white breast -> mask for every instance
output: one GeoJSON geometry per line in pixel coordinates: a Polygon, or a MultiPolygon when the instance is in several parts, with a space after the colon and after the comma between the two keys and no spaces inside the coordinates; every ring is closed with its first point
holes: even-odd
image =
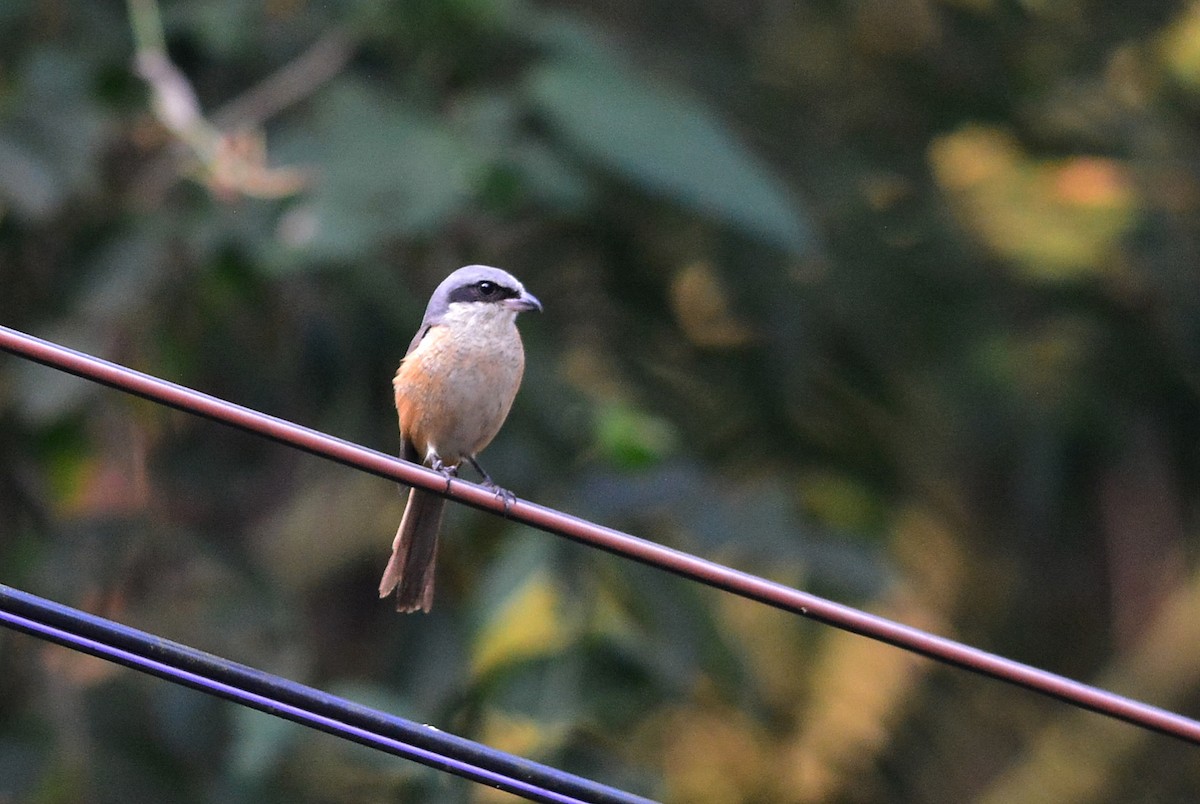
{"type": "Polygon", "coordinates": [[[402,400],[410,400],[412,413],[408,428],[415,443],[425,445],[427,455],[434,453],[446,464],[455,465],[468,455],[475,455],[491,442],[506,418],[520,383],[524,366],[523,348],[515,323],[516,314],[500,305],[483,303],[453,303],[440,323],[429,332],[400,368],[394,381],[399,407],[402,400]]]}

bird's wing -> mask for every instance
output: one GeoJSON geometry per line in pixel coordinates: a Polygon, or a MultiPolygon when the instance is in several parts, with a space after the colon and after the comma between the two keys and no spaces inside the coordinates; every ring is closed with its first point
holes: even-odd
{"type": "Polygon", "coordinates": [[[406,357],[414,351],[433,325],[431,322],[423,322],[414,336],[404,357],[406,357]]]}

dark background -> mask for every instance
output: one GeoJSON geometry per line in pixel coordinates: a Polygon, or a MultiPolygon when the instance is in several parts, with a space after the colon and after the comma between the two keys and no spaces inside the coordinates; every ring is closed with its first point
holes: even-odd
{"type": "MultiPolygon", "coordinates": [[[[533,3],[519,0],[204,0],[200,2],[11,0],[0,3],[0,323],[388,452],[398,449],[389,383],[435,284],[460,264],[505,266],[545,303],[545,315],[522,317],[529,368],[510,420],[481,462],[518,495],[1183,713],[1200,716],[1200,589],[1195,543],[1200,448],[1200,13],[1194,3],[966,0],[533,3]]],[[[462,507],[447,515],[434,613],[401,617],[374,595],[404,499],[386,482],[9,357],[0,357],[0,581],[614,785],[679,802],[1190,802],[1200,785],[1195,748],[759,606],[462,507]]],[[[269,801],[500,801],[507,797],[11,633],[0,633],[0,802],[269,801]]]]}

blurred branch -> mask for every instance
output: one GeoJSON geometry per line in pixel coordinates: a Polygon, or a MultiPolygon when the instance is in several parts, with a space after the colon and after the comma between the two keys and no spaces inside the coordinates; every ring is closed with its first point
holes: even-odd
{"type": "Polygon", "coordinates": [[[335,76],[344,68],[355,51],[351,40],[343,31],[334,30],[318,40],[299,56],[267,78],[218,110],[212,116],[215,123],[222,128],[258,126],[288,107],[310,96],[315,89],[335,76]]]}
{"type": "MultiPolygon", "coordinates": [[[[268,168],[265,139],[259,127],[276,113],[307,96],[342,69],[354,51],[350,41],[340,30],[327,34],[296,59],[213,115],[212,120],[205,118],[191,83],[167,55],[161,19],[156,0],[128,0],[128,11],[134,39],[136,71],[151,88],[154,116],[196,159],[202,180],[219,196],[282,197],[299,192],[309,181],[304,171],[294,168],[268,168]]],[[[155,163],[139,183],[143,190],[170,182],[179,170],[175,155],[168,156],[168,164],[155,163]]]]}
{"type": "Polygon", "coordinates": [[[169,59],[166,50],[161,18],[156,0],[128,0],[128,9],[134,38],[136,71],[149,85],[153,93],[152,106],[159,121],[203,158],[211,158],[220,135],[203,117],[198,100],[188,80],[169,59]]]}
{"type": "Polygon", "coordinates": [[[158,120],[171,132],[194,151],[203,162],[211,162],[215,157],[221,135],[219,131],[205,120],[201,112],[198,100],[188,80],[161,50],[144,49],[137,52],[136,59],[136,70],[152,89],[152,107],[158,120]]]}
{"type": "Polygon", "coordinates": [[[161,18],[156,0],[127,0],[127,5],[135,42],[135,49],[138,53],[149,52],[165,53],[165,43],[161,18]]]}

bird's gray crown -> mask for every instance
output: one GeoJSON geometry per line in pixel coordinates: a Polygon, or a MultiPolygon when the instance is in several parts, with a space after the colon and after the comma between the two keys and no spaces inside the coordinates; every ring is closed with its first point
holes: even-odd
{"type": "Polygon", "coordinates": [[[520,297],[524,292],[523,285],[513,276],[502,269],[483,265],[469,265],[454,271],[441,282],[431,296],[425,315],[425,322],[431,323],[441,317],[453,302],[490,301],[500,302],[506,299],[520,297]]]}
{"type": "Polygon", "coordinates": [[[533,298],[525,290],[521,282],[504,270],[486,265],[469,265],[454,271],[442,281],[431,296],[424,318],[426,324],[437,323],[447,311],[450,304],[458,302],[502,302],[509,299],[533,298]]]}

